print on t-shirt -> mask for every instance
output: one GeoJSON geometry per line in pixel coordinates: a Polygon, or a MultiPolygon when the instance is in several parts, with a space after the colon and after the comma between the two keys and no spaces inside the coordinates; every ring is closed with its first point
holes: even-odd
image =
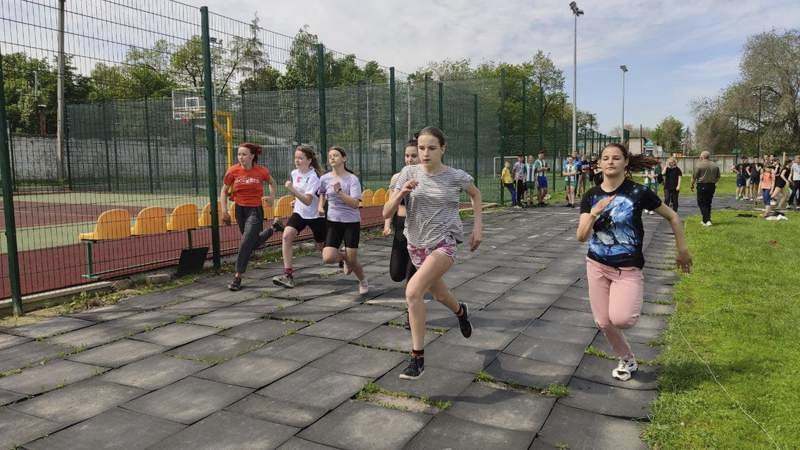
{"type": "Polygon", "coordinates": [[[615,192],[606,193],[597,185],[587,192],[582,199],[581,208],[581,213],[589,213],[594,205],[602,198],[616,194],[615,198],[605,210],[599,215],[594,224],[592,237],[589,242],[588,257],[603,264],[615,267],[643,267],[644,263],[642,252],[642,246],[644,231],[641,216],[643,209],[653,210],[659,207],[662,202],[651,189],[626,179],[615,192]]]}

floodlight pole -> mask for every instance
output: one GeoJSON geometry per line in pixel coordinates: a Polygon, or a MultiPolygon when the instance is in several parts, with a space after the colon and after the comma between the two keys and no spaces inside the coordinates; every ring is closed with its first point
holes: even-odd
{"type": "Polygon", "coordinates": [[[576,100],[577,94],[577,21],[578,17],[584,14],[583,10],[579,9],[575,1],[572,1],[569,5],[574,16],[574,42],[573,75],[573,90],[572,107],[573,111],[572,124],[572,151],[577,152],[577,104],[576,100]]]}
{"type": "Polygon", "coordinates": [[[58,0],[58,32],[57,75],[57,143],[56,150],[57,154],[58,176],[60,180],[64,180],[64,149],[65,135],[64,131],[65,111],[65,90],[64,86],[65,68],[65,56],[64,37],[65,25],[64,21],[65,11],[65,0],[58,0]]]}
{"type": "Polygon", "coordinates": [[[620,68],[622,72],[622,113],[621,130],[621,134],[624,140],[625,120],[625,75],[628,70],[627,65],[621,65],[620,68]]]}

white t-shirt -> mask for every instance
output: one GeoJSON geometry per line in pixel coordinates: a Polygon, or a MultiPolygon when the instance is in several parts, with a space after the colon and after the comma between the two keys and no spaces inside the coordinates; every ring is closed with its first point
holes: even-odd
{"type": "Polygon", "coordinates": [[[291,180],[295,189],[301,193],[312,195],[312,200],[310,204],[306,205],[298,199],[295,199],[293,212],[298,214],[301,218],[309,220],[318,218],[317,210],[319,202],[318,192],[320,184],[320,180],[314,169],[310,168],[306,173],[302,173],[298,168],[291,172],[291,180]]]}
{"type": "Polygon", "coordinates": [[[791,169],[792,171],[792,180],[795,181],[800,181],[800,164],[796,163],[792,163],[791,169]]]}

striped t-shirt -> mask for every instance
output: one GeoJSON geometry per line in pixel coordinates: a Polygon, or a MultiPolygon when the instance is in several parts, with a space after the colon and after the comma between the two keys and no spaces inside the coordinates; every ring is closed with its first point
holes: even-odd
{"type": "Polygon", "coordinates": [[[441,171],[435,174],[427,174],[421,165],[413,165],[404,167],[398,176],[393,189],[400,190],[407,181],[415,179],[418,183],[417,187],[410,192],[406,201],[406,217],[404,234],[411,245],[422,248],[432,248],[448,236],[452,236],[457,242],[463,242],[463,228],[459,214],[459,205],[460,193],[473,184],[473,178],[465,171],[447,166],[443,167],[441,171]]]}

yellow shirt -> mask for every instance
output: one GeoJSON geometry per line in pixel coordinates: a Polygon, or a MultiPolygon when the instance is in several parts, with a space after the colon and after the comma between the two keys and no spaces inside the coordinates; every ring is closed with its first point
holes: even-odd
{"type": "Polygon", "coordinates": [[[510,171],[508,168],[504,167],[502,170],[501,175],[501,180],[503,184],[509,184],[513,183],[513,179],[510,171]]]}

